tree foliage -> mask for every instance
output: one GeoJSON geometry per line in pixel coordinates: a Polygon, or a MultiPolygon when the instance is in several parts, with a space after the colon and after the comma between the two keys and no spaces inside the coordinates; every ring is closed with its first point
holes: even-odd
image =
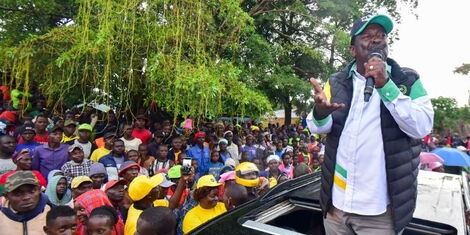
{"type": "Polygon", "coordinates": [[[155,100],[160,107],[176,116],[193,117],[215,117],[223,115],[243,115],[257,117],[271,110],[271,105],[264,95],[241,82],[239,78],[241,71],[229,61],[219,56],[220,51],[237,50],[240,35],[250,31],[251,18],[238,5],[236,1],[201,0],[197,1],[159,0],[151,1],[129,0],[83,0],[79,2],[77,14],[68,26],[55,27],[44,34],[30,35],[29,38],[15,47],[3,47],[0,65],[3,70],[10,71],[17,84],[27,87],[33,82],[39,84],[39,89],[57,105],[72,94],[79,94],[83,102],[94,100],[134,110],[155,100]]]}
{"type": "Polygon", "coordinates": [[[434,111],[434,129],[439,133],[450,129],[455,128],[455,121],[460,119],[460,112],[458,106],[457,108],[457,103],[456,99],[452,98],[445,97],[439,96],[441,97],[431,99],[434,111]]]}
{"type": "Polygon", "coordinates": [[[466,63],[463,63],[461,66],[457,67],[454,71],[454,73],[460,73],[458,74],[468,75],[470,72],[470,64],[466,63]]]}
{"type": "Polygon", "coordinates": [[[222,115],[236,115],[258,117],[275,107],[283,107],[288,116],[295,107],[299,113],[304,114],[310,109],[311,88],[306,79],[316,77],[326,81],[328,75],[337,70],[352,59],[349,54],[349,29],[353,21],[367,12],[374,12],[378,9],[385,9],[397,22],[401,19],[396,7],[400,2],[414,9],[418,0],[316,0],[152,0],[4,0],[0,5],[0,71],[6,71],[4,79],[11,76],[10,84],[27,88],[36,83],[53,105],[65,104],[70,105],[94,100],[134,110],[155,101],[160,107],[176,116],[193,117],[216,117],[222,115]]]}

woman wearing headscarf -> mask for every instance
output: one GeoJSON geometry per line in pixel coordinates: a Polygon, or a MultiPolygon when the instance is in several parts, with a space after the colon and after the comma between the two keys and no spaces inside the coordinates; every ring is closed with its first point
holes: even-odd
{"type": "Polygon", "coordinates": [[[52,176],[48,183],[47,189],[46,189],[45,193],[48,197],[49,201],[53,204],[57,206],[62,205],[67,205],[72,199],[72,197],[71,190],[67,188],[67,181],[65,176],[57,175],[56,176],[52,176]]]}
{"type": "Polygon", "coordinates": [[[268,168],[267,171],[261,172],[260,175],[265,177],[269,179],[270,187],[271,188],[277,185],[278,184],[288,180],[289,178],[288,174],[285,172],[279,169],[279,166],[281,162],[279,156],[275,155],[271,155],[267,157],[268,168]]]}
{"type": "Polygon", "coordinates": [[[48,175],[47,177],[47,181],[50,181],[51,180],[53,176],[55,176],[59,175],[64,176],[64,173],[60,170],[51,170],[48,175]]]}
{"type": "MultiPolygon", "coordinates": [[[[83,235],[87,234],[87,223],[93,209],[100,207],[105,205],[112,206],[112,205],[105,192],[98,190],[92,190],[83,194],[76,198],[74,205],[74,209],[76,213],[77,219],[77,230],[76,235],[83,235]]],[[[120,217],[118,221],[115,225],[113,230],[112,235],[124,235],[124,224],[120,217]]]]}

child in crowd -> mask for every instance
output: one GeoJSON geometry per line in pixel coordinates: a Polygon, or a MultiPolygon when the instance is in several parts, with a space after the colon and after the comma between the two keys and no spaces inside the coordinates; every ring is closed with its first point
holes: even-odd
{"type": "Polygon", "coordinates": [[[115,227],[119,220],[116,210],[112,207],[108,205],[98,207],[92,210],[87,224],[87,234],[118,234],[119,231],[115,231],[115,227]]]}
{"type": "Polygon", "coordinates": [[[209,174],[212,174],[217,180],[219,177],[219,173],[221,169],[224,165],[220,160],[220,156],[218,151],[212,151],[211,153],[211,157],[210,162],[208,166],[209,172],[209,174]]]}
{"type": "Polygon", "coordinates": [[[77,225],[76,220],[76,216],[74,210],[68,206],[56,206],[49,211],[46,216],[46,224],[43,228],[45,234],[50,235],[75,234],[77,225]]]}
{"type": "Polygon", "coordinates": [[[62,167],[62,171],[66,177],[67,178],[67,182],[71,182],[73,178],[77,177],[78,176],[86,176],[88,175],[90,171],[90,167],[92,163],[90,160],[83,158],[85,157],[82,145],[74,144],[68,148],[68,153],[69,157],[71,160],[65,163],[62,167]]]}

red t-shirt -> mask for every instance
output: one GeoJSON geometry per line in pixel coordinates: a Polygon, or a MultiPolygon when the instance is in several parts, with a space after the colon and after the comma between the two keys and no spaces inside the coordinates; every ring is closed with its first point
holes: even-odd
{"type": "MultiPolygon", "coordinates": [[[[41,144],[45,144],[48,143],[48,134],[46,131],[46,133],[42,135],[38,134],[35,135],[33,140],[35,140],[33,141],[41,144]]],[[[18,140],[18,144],[20,144],[24,142],[23,138],[20,136],[18,140]]]]}
{"type": "Polygon", "coordinates": [[[141,143],[147,144],[152,135],[152,133],[146,129],[144,129],[141,131],[140,131],[135,128],[134,127],[132,134],[133,137],[138,138],[143,142],[141,143]]]}
{"type": "MultiPolygon", "coordinates": [[[[185,198],[188,196],[189,192],[187,188],[186,187],[183,191],[182,195],[180,199],[179,204],[181,204],[181,205],[185,202],[185,198]]],[[[167,193],[167,196],[171,197],[174,193],[170,187],[167,193]]]]}

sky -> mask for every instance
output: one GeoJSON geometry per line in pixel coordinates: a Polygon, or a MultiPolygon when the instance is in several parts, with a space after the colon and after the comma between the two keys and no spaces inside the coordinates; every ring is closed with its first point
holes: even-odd
{"type": "Polygon", "coordinates": [[[394,25],[394,30],[398,30],[400,40],[394,42],[390,47],[389,57],[395,59],[401,66],[413,68],[419,73],[425,88],[432,99],[440,96],[456,98],[459,106],[467,105],[469,101],[470,89],[470,75],[465,76],[453,73],[453,70],[464,63],[470,63],[470,32],[469,28],[470,16],[469,12],[470,6],[470,0],[420,0],[418,7],[413,11],[418,14],[418,18],[411,13],[409,9],[402,7],[398,10],[402,13],[402,22],[394,25]]]}

